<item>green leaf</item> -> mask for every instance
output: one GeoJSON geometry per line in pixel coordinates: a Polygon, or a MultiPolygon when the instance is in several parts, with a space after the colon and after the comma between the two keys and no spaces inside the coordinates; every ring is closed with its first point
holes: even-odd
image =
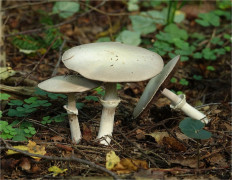
{"type": "Polygon", "coordinates": [[[35,50],[35,51],[43,47],[42,43],[42,39],[39,37],[34,38],[34,37],[27,35],[17,35],[19,36],[14,36],[11,42],[12,42],[14,46],[22,50],[35,50]]]}
{"type": "Polygon", "coordinates": [[[224,43],[225,42],[221,41],[222,40],[218,37],[215,37],[211,39],[211,43],[213,44],[222,46],[224,43]]]}
{"type": "Polygon", "coordinates": [[[186,118],[180,122],[179,127],[184,134],[191,138],[200,139],[208,139],[210,138],[212,134],[210,132],[203,130],[204,124],[204,123],[200,122],[202,121],[191,119],[193,118],[186,118]]]}
{"type": "Polygon", "coordinates": [[[136,46],[140,44],[141,42],[140,33],[138,32],[134,32],[126,30],[125,30],[121,32],[116,39],[116,41],[131,45],[135,45],[136,46]]]}
{"type": "Polygon", "coordinates": [[[89,101],[98,101],[98,97],[94,96],[85,96],[85,99],[89,101]]]}
{"type": "Polygon", "coordinates": [[[4,93],[0,93],[0,100],[8,100],[9,98],[10,96],[11,98],[11,95],[4,93]]]}
{"type": "Polygon", "coordinates": [[[193,58],[197,59],[201,59],[202,58],[202,54],[199,52],[193,54],[193,58]]]}
{"type": "Polygon", "coordinates": [[[0,119],[2,117],[2,113],[4,112],[0,111],[0,119]]]}
{"type": "Polygon", "coordinates": [[[7,104],[10,105],[19,106],[23,105],[23,101],[19,100],[12,100],[7,104]]]}
{"type": "Polygon", "coordinates": [[[213,50],[215,54],[216,53],[218,55],[224,55],[226,52],[227,51],[223,48],[218,48],[220,49],[215,49],[213,50]]]}
{"type": "Polygon", "coordinates": [[[77,2],[56,2],[53,7],[53,13],[58,14],[60,17],[65,18],[72,16],[74,14],[79,11],[80,7],[80,4],[77,2]]]}
{"type": "Polygon", "coordinates": [[[128,17],[130,18],[132,22],[132,26],[133,30],[142,34],[145,35],[155,31],[156,30],[156,26],[154,21],[149,17],[145,17],[140,15],[133,15],[128,17]]]}
{"type": "Polygon", "coordinates": [[[82,109],[84,107],[84,103],[76,103],[77,110],[78,109],[82,109]]]}
{"type": "Polygon", "coordinates": [[[127,6],[128,10],[129,11],[135,11],[139,10],[138,2],[140,1],[136,0],[129,0],[128,5],[127,3],[128,7],[127,6]]]}
{"type": "Polygon", "coordinates": [[[223,37],[224,38],[230,40],[231,38],[232,37],[228,34],[224,34],[223,37]]]}
{"type": "Polygon", "coordinates": [[[111,40],[111,38],[109,37],[103,37],[99,38],[96,42],[110,42],[111,40]]]}
{"type": "Polygon", "coordinates": [[[214,51],[209,48],[204,48],[202,51],[203,57],[208,60],[216,60],[217,57],[216,56],[214,53],[214,51]]]}
{"type": "Polygon", "coordinates": [[[30,97],[30,98],[24,100],[26,103],[30,104],[36,102],[38,98],[36,97],[30,97]]]}
{"type": "Polygon", "coordinates": [[[164,28],[164,31],[167,33],[172,34],[172,38],[175,39],[173,38],[178,39],[187,40],[188,38],[188,34],[186,30],[178,28],[179,27],[175,24],[170,24],[164,28]]]}
{"type": "Polygon", "coordinates": [[[180,79],[179,83],[182,85],[186,86],[190,83],[185,79],[183,78],[181,79],[180,79]]]}
{"type": "Polygon", "coordinates": [[[56,122],[61,122],[65,121],[65,116],[67,116],[67,114],[65,113],[61,113],[63,114],[60,114],[52,118],[52,120],[54,120],[56,122]]]}
{"type": "Polygon", "coordinates": [[[199,24],[205,27],[207,27],[211,25],[212,25],[216,27],[220,25],[220,20],[219,16],[217,16],[214,12],[211,12],[207,13],[200,13],[198,16],[199,19],[194,20],[199,24]]]}
{"type": "Polygon", "coordinates": [[[193,78],[196,80],[202,80],[202,76],[200,75],[193,75],[193,78]]]}
{"type": "Polygon", "coordinates": [[[212,66],[207,66],[207,68],[206,69],[210,71],[215,71],[215,68],[212,66]]]}
{"type": "Polygon", "coordinates": [[[170,81],[172,83],[177,83],[177,79],[178,78],[172,77],[170,81]]]}

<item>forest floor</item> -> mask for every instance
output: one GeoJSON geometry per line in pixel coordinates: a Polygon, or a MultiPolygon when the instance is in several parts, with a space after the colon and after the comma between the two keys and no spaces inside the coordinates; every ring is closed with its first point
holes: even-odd
{"type": "MultiPolygon", "coordinates": [[[[81,8],[87,11],[63,20],[53,15],[51,19],[56,22],[54,26],[61,34],[61,41],[58,48],[52,47],[59,37],[55,38],[48,42],[48,45],[30,54],[20,51],[19,45],[15,42],[15,38],[28,38],[22,35],[45,37],[45,27],[41,23],[39,10],[50,11],[54,3],[47,3],[22,1],[22,5],[15,1],[3,2],[4,45],[5,59],[1,59],[1,67],[6,66],[14,70],[15,74],[1,81],[1,92],[11,95],[9,99],[1,101],[2,121],[10,123],[17,122],[13,128],[20,127],[19,124],[23,122],[30,122],[24,128],[32,127],[36,132],[27,136],[25,141],[16,141],[12,135],[8,138],[1,138],[1,179],[99,179],[112,178],[106,171],[70,158],[76,157],[96,164],[106,169],[106,154],[113,151],[121,160],[121,166],[110,169],[121,178],[130,179],[231,179],[231,171],[231,71],[230,52],[217,56],[216,60],[195,59],[191,58],[186,61],[181,61],[179,66],[174,76],[177,80],[183,79],[189,83],[171,82],[166,86],[170,89],[186,94],[187,102],[205,114],[212,121],[203,128],[212,133],[211,139],[199,140],[187,137],[180,131],[179,124],[186,116],[181,112],[172,110],[168,99],[161,96],[139,117],[133,120],[132,113],[148,81],[134,83],[120,83],[119,95],[121,102],[116,110],[114,130],[112,140],[109,146],[100,145],[96,140],[101,114],[102,107],[99,101],[92,97],[99,97],[98,91],[94,90],[77,95],[77,102],[80,103],[79,119],[83,137],[78,145],[72,144],[70,140],[70,133],[68,121],[65,115],[65,121],[59,122],[53,121],[41,123],[47,115],[51,117],[65,112],[63,106],[67,101],[61,97],[52,99],[35,93],[37,84],[42,81],[51,78],[52,74],[58,75],[73,74],[61,63],[56,66],[59,58],[63,52],[73,46],[94,42],[100,37],[114,35],[131,23],[127,15],[134,12],[128,12],[125,4],[120,1],[111,1],[104,4],[100,1],[92,1],[89,6],[81,2],[81,8]],[[23,100],[35,97],[40,100],[46,100],[52,105],[46,106],[37,106],[35,111],[21,115],[9,115],[8,111],[16,107],[9,104],[12,100],[23,100]],[[33,148],[39,148],[46,157],[37,160],[25,153],[17,153],[9,154],[9,150],[20,145],[26,147],[29,141],[36,144],[33,148]],[[59,167],[60,171],[56,175],[53,170],[49,171],[49,167],[59,167]],[[200,75],[201,79],[193,78],[195,74],[200,75]],[[51,157],[61,157],[65,159],[56,159],[51,157]],[[215,67],[211,71],[209,67],[215,67]]],[[[181,10],[186,14],[185,22],[181,25],[190,35],[197,31],[207,37],[199,48],[215,46],[209,43],[213,36],[222,37],[224,32],[230,34],[230,30],[223,28],[231,22],[222,19],[219,27],[201,27],[195,21],[198,8],[189,10],[187,6],[181,10]]],[[[142,36],[142,47],[149,48],[156,39],[155,32],[142,36]]],[[[202,7],[207,12],[216,9],[214,1],[202,7]]],[[[167,55],[162,56],[166,64],[171,58],[167,55]]],[[[158,31],[162,31],[164,26],[157,26],[158,31]]],[[[150,8],[144,7],[139,10],[144,11],[150,8]]],[[[187,4],[192,8],[197,4],[187,4]]],[[[46,17],[44,21],[50,21],[46,17]]],[[[0,128],[2,135],[4,130],[0,128]]],[[[166,7],[165,3],[161,8],[166,7]]]]}

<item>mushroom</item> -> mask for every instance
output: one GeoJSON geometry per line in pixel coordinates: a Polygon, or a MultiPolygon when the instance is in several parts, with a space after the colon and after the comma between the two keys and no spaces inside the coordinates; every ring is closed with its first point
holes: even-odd
{"type": "Polygon", "coordinates": [[[111,140],[109,136],[112,136],[114,120],[115,111],[120,101],[117,94],[117,87],[116,89],[117,82],[130,82],[143,81],[151,78],[155,76],[160,73],[163,67],[163,61],[161,57],[157,54],[146,49],[134,46],[128,45],[123,44],[118,42],[102,42],[100,43],[93,43],[77,46],[70,49],[66,51],[63,55],[62,60],[66,67],[79,73],[83,76],[89,79],[105,82],[105,95],[100,101],[103,106],[99,132],[97,138],[100,139],[100,143],[105,145],[109,144],[111,140]]]}
{"type": "Polygon", "coordinates": [[[186,102],[186,98],[184,94],[179,95],[177,96],[176,94],[169,90],[165,88],[166,84],[169,83],[170,79],[174,73],[178,63],[180,56],[176,56],[176,57],[171,60],[171,61],[167,63],[160,74],[152,78],[148,83],[142,95],[133,112],[133,117],[136,118],[141,114],[144,110],[148,106],[161,94],[165,96],[170,100],[171,100],[171,108],[175,109],[179,109],[181,110],[187,115],[192,118],[197,120],[201,120],[204,123],[208,123],[209,119],[203,114],[193,107],[186,102]]]}
{"type": "Polygon", "coordinates": [[[77,142],[78,144],[81,138],[81,133],[78,119],[77,114],[78,116],[78,111],[76,107],[75,93],[78,92],[83,92],[94,88],[100,86],[99,82],[94,81],[90,80],[80,77],[72,75],[67,75],[69,76],[57,76],[44,81],[38,84],[38,87],[43,90],[48,92],[57,93],[63,93],[67,95],[68,97],[68,104],[64,106],[68,114],[70,127],[72,142],[76,144],[77,142]]]}

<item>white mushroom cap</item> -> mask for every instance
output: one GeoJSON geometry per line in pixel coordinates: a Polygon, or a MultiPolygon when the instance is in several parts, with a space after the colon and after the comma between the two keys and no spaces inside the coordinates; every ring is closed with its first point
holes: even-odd
{"type": "Polygon", "coordinates": [[[79,92],[83,92],[94,88],[99,86],[101,84],[98,82],[94,81],[84,78],[73,75],[70,75],[66,76],[57,76],[44,81],[38,84],[38,86],[39,88],[49,92],[58,93],[66,93],[79,92]]]}
{"type": "Polygon", "coordinates": [[[178,56],[175,57],[170,61],[166,64],[161,73],[150,80],[147,85],[142,95],[133,112],[133,117],[135,118],[139,116],[150,103],[154,100],[155,96],[157,97],[158,90],[164,88],[166,82],[168,82],[175,71],[174,69],[177,67],[178,62],[180,58],[179,54],[178,56]]]}
{"type": "Polygon", "coordinates": [[[149,79],[155,76],[160,73],[163,68],[163,61],[161,57],[157,54],[151,51],[139,47],[128,45],[123,44],[118,42],[102,42],[98,43],[93,43],[77,46],[70,49],[66,51],[63,55],[62,60],[66,67],[79,73],[83,76],[89,79],[106,82],[128,82],[141,81],[149,79]]]}

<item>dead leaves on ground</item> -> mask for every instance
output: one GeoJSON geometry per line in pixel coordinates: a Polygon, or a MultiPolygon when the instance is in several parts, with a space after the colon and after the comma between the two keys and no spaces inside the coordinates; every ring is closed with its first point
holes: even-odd
{"type": "Polygon", "coordinates": [[[106,168],[110,170],[114,171],[118,174],[129,174],[129,173],[138,171],[140,169],[148,169],[148,165],[146,161],[133,159],[125,158],[121,159],[116,155],[114,151],[110,151],[106,156],[106,168]]]}

